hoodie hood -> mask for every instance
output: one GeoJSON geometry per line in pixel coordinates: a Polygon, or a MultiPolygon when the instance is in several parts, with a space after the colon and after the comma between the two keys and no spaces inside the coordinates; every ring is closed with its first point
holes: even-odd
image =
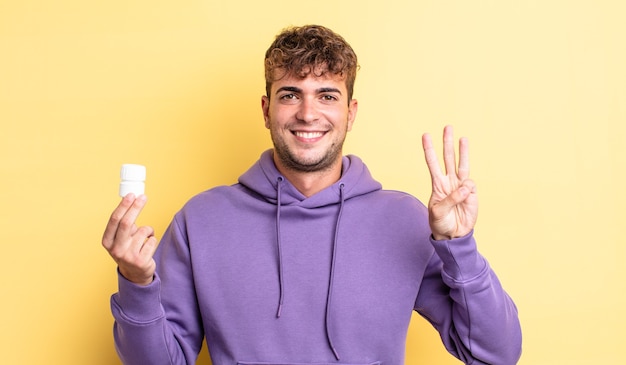
{"type": "Polygon", "coordinates": [[[312,196],[308,198],[300,192],[280,174],[273,161],[273,149],[264,152],[255,164],[239,178],[239,183],[258,194],[272,204],[278,204],[278,185],[281,184],[281,205],[299,205],[305,208],[314,208],[340,203],[341,187],[343,185],[343,196],[344,200],[382,189],[381,184],[374,179],[361,159],[353,155],[344,156],[342,160],[342,173],[340,179],[334,184],[312,196]]]}
{"type": "Polygon", "coordinates": [[[325,328],[329,347],[336,359],[340,361],[340,356],[334,344],[331,326],[331,311],[336,261],[336,253],[338,245],[338,234],[345,202],[352,198],[382,189],[381,184],[374,180],[362,160],[355,156],[351,155],[342,157],[342,173],[340,179],[335,183],[310,197],[306,197],[293,186],[277,169],[273,160],[273,150],[267,150],[261,156],[258,162],[239,178],[239,183],[258,194],[269,203],[276,205],[276,240],[279,289],[280,287],[276,317],[280,317],[282,312],[286,290],[284,280],[281,220],[281,207],[294,205],[307,209],[312,209],[337,205],[335,224],[327,228],[334,231],[334,238],[332,244],[332,253],[326,302],[325,328]]]}

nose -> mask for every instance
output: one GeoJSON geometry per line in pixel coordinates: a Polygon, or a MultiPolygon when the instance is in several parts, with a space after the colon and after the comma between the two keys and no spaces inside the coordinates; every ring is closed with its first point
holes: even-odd
{"type": "Polygon", "coordinates": [[[314,98],[303,98],[299,106],[296,116],[297,119],[307,123],[315,122],[319,117],[319,113],[314,98]]]}

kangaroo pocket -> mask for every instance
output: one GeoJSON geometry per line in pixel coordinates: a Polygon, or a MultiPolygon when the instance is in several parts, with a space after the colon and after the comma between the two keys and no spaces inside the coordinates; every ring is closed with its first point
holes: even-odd
{"type": "Polygon", "coordinates": [[[334,363],[326,362],[271,362],[249,361],[239,361],[236,365],[379,365],[382,363],[379,361],[367,363],[350,363],[332,362],[334,363]]]}

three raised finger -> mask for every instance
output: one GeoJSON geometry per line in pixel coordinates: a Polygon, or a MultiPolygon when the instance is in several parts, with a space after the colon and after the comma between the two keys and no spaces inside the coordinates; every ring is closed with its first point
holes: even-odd
{"type": "MultiPolygon", "coordinates": [[[[443,140],[444,146],[444,151],[443,155],[445,171],[446,175],[456,175],[462,181],[469,178],[469,143],[467,138],[459,138],[459,162],[457,167],[453,129],[451,125],[444,128],[443,140]]],[[[422,143],[426,160],[432,179],[442,176],[442,172],[435,149],[433,145],[432,140],[429,134],[422,135],[422,143]]]]}

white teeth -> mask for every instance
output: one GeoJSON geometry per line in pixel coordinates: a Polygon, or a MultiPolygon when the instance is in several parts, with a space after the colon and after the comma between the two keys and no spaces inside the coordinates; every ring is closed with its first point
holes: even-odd
{"type": "Polygon", "coordinates": [[[321,137],[323,134],[323,132],[295,132],[295,135],[298,137],[307,139],[311,139],[321,137]]]}

